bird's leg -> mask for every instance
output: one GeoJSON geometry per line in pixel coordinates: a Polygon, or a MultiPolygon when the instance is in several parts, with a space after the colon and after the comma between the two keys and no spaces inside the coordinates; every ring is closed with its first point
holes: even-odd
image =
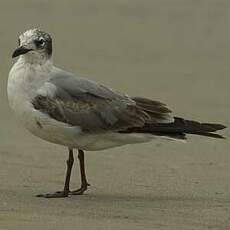
{"type": "Polygon", "coordinates": [[[71,174],[72,168],[74,161],[73,153],[73,149],[69,149],[69,157],[66,163],[67,163],[67,167],[65,183],[63,191],[61,191],[51,194],[45,194],[37,195],[38,197],[53,198],[58,198],[67,197],[69,193],[70,189],[69,188],[71,174]]]}
{"type": "Polygon", "coordinates": [[[78,157],[80,165],[81,182],[81,187],[77,190],[69,192],[69,194],[74,195],[81,195],[86,191],[88,186],[89,186],[91,185],[87,182],[85,170],[84,157],[84,151],[82,150],[78,150],[78,157]]]}
{"type": "Polygon", "coordinates": [[[69,187],[70,189],[70,180],[72,168],[74,161],[73,153],[73,149],[69,149],[69,157],[66,163],[67,163],[66,179],[65,180],[64,190],[63,192],[68,195],[68,194],[70,190],[69,187]]]}

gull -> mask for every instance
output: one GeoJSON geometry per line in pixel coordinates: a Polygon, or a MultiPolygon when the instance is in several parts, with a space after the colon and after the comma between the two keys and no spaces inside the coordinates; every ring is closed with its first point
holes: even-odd
{"type": "Polygon", "coordinates": [[[52,198],[67,197],[70,195],[81,195],[86,191],[89,185],[86,177],[84,159],[84,151],[93,151],[102,150],[125,145],[148,142],[160,137],[175,140],[186,140],[186,134],[192,134],[212,137],[215,138],[224,138],[220,135],[212,132],[226,128],[224,125],[212,123],[202,123],[173,116],[172,112],[161,102],[141,97],[130,97],[127,95],[113,90],[95,82],[63,70],[54,66],[52,60],[52,39],[49,34],[39,29],[30,29],[20,35],[18,40],[19,46],[13,53],[12,58],[19,57],[9,72],[7,91],[9,104],[22,124],[34,135],[46,141],[68,147],[69,156],[67,162],[67,168],[64,189],[58,192],[38,195],[39,197],[52,198]],[[80,165],[81,183],[81,188],[70,192],[70,182],[71,172],[74,161],[73,149],[78,149],[78,157],[80,165]]]}

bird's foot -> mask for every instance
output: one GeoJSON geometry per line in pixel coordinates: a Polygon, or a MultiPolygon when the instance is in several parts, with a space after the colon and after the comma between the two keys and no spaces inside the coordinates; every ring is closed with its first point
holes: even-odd
{"type": "Polygon", "coordinates": [[[86,183],[86,184],[81,186],[79,189],[72,191],[69,192],[69,195],[83,195],[86,190],[87,190],[88,186],[90,186],[90,184],[86,183]]]}
{"type": "Polygon", "coordinates": [[[72,191],[58,191],[54,193],[48,194],[50,193],[46,194],[42,194],[36,195],[36,197],[51,198],[61,198],[68,197],[70,195],[80,195],[84,194],[84,193],[87,189],[90,184],[86,183],[87,184],[83,184],[79,189],[72,191]]]}
{"type": "Polygon", "coordinates": [[[41,194],[37,195],[37,197],[50,198],[61,198],[68,197],[68,194],[70,193],[63,191],[59,191],[51,194],[41,194]]]}

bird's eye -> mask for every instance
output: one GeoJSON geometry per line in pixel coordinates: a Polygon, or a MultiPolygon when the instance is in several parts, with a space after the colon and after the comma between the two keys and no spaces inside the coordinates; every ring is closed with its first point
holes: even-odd
{"type": "Polygon", "coordinates": [[[20,39],[18,39],[18,44],[20,47],[20,39]]]}
{"type": "Polygon", "coordinates": [[[41,39],[37,42],[41,45],[45,43],[46,42],[42,39],[41,39]]]}
{"type": "Polygon", "coordinates": [[[36,45],[36,46],[40,48],[44,46],[45,42],[45,40],[44,39],[40,39],[35,41],[36,45]]]}

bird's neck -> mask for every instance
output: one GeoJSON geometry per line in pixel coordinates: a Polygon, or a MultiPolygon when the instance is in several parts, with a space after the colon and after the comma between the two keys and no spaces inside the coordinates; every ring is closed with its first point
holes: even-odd
{"type": "Polygon", "coordinates": [[[25,63],[23,64],[38,65],[46,65],[48,63],[52,63],[52,58],[43,54],[37,53],[36,53],[32,51],[33,52],[26,53],[28,54],[22,55],[20,56],[19,61],[25,63]]]}

